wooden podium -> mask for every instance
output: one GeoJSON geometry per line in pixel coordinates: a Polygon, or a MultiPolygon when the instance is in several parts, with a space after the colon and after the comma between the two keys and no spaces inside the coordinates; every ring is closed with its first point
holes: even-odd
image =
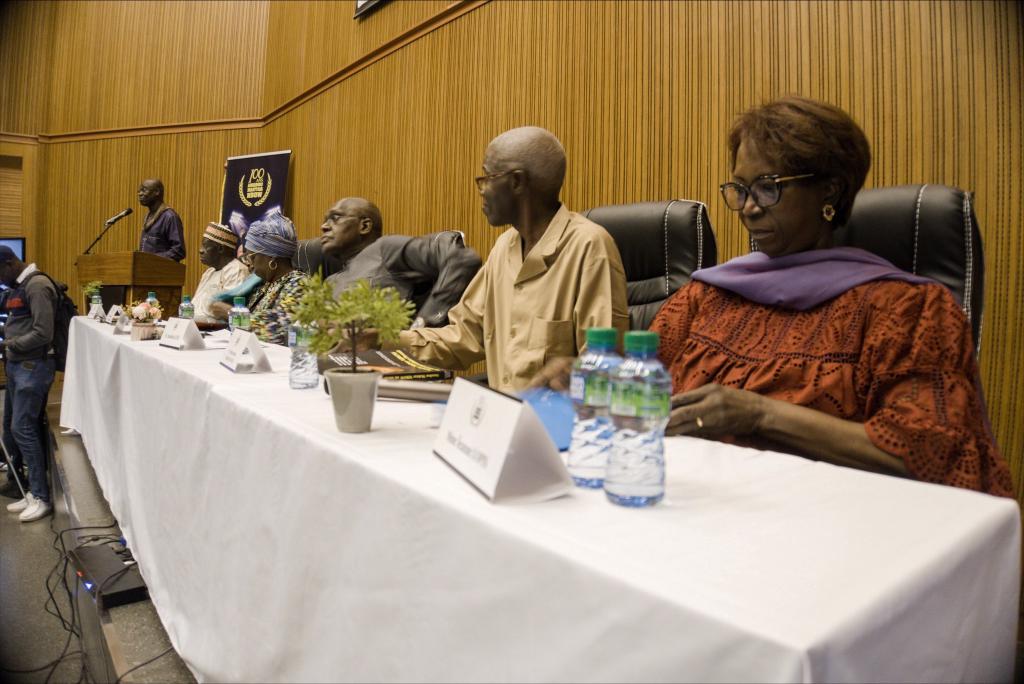
{"type": "MultiPolygon", "coordinates": [[[[154,292],[163,308],[164,319],[177,315],[186,268],[183,264],[157,255],[137,251],[87,255],[80,256],[76,264],[79,283],[83,285],[91,281],[102,281],[101,293],[104,309],[108,311],[112,305],[119,304],[126,308],[133,302],[145,299],[150,291],[154,292]]],[[[83,313],[89,311],[89,303],[85,302],[83,313]]]]}

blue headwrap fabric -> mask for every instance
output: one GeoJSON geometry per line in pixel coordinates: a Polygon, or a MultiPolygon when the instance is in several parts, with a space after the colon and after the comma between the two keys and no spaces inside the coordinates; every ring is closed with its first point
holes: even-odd
{"type": "Polygon", "coordinates": [[[289,259],[295,254],[297,247],[297,239],[295,230],[291,220],[279,213],[275,213],[262,220],[257,220],[250,225],[245,238],[245,251],[257,253],[272,257],[289,259]]]}

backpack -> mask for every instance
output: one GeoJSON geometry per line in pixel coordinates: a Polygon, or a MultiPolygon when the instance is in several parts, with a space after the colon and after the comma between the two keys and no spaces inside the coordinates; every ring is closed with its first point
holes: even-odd
{"type": "Polygon", "coordinates": [[[47,274],[40,271],[35,271],[27,278],[25,282],[38,275],[45,276],[55,288],[57,298],[54,307],[54,320],[52,345],[54,354],[55,369],[62,372],[65,370],[71,321],[78,313],[77,307],[67,293],[68,288],[66,284],[57,282],[47,274]]]}

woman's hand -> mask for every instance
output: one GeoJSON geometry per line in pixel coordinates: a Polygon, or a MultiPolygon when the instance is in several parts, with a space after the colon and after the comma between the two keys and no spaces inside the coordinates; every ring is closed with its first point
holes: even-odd
{"type": "Polygon", "coordinates": [[[575,359],[571,357],[557,357],[549,361],[545,365],[530,381],[529,388],[549,388],[556,391],[564,392],[569,390],[571,370],[575,359]]]}
{"type": "Polygon", "coordinates": [[[688,392],[674,395],[671,401],[671,410],[666,435],[691,435],[713,438],[729,435],[747,435],[757,432],[769,408],[770,400],[753,392],[725,387],[717,384],[709,384],[688,392]]]}

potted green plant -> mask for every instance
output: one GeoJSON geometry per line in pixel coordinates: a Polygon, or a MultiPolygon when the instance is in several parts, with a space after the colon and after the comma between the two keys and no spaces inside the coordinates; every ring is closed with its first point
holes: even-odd
{"type": "Polygon", "coordinates": [[[414,305],[402,298],[395,288],[374,288],[364,279],[335,297],[332,286],[316,273],[304,281],[303,293],[292,318],[309,331],[310,351],[320,356],[333,351],[346,351],[350,359],[350,366],[329,369],[324,372],[334,408],[336,425],[342,432],[364,432],[369,431],[380,373],[375,371],[361,371],[356,362],[360,341],[374,345],[397,340],[399,332],[410,324],[414,305]]]}
{"type": "Polygon", "coordinates": [[[86,312],[90,309],[92,304],[103,304],[99,298],[103,282],[98,280],[94,280],[86,283],[82,286],[82,290],[86,303],[86,312]]]}

